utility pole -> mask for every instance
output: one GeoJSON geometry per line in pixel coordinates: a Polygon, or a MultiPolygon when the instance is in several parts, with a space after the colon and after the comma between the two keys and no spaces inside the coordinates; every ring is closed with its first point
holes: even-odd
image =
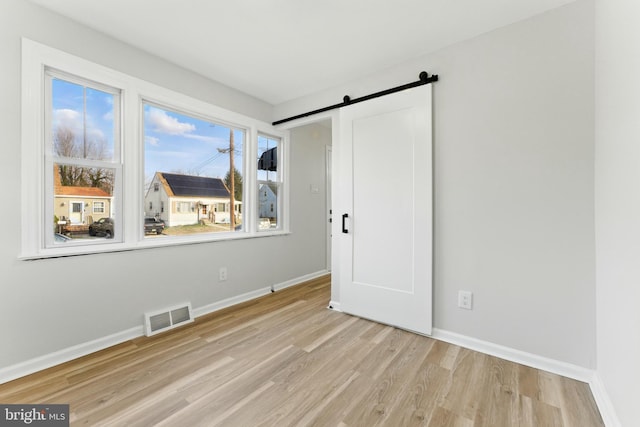
{"type": "Polygon", "coordinates": [[[234,155],[235,147],[234,140],[234,136],[233,129],[230,129],[229,140],[229,147],[225,149],[218,148],[218,152],[223,153],[229,152],[230,174],[229,182],[230,200],[230,227],[231,231],[235,231],[235,176],[234,155]]]}
{"type": "Polygon", "coordinates": [[[231,231],[235,231],[235,177],[234,154],[235,149],[234,138],[234,134],[233,129],[230,129],[229,146],[230,172],[230,212],[230,225],[231,231]]]}

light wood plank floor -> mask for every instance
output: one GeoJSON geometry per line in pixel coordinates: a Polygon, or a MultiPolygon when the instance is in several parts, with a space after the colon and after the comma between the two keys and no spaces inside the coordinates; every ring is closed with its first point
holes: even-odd
{"type": "Polygon", "coordinates": [[[544,426],[589,427],[603,424],[587,384],[379,324],[326,309],[329,298],[329,276],[198,318],[192,325],[150,338],[139,338],[0,386],[0,403],[70,403],[72,425],[153,426],[419,426],[544,426]]]}

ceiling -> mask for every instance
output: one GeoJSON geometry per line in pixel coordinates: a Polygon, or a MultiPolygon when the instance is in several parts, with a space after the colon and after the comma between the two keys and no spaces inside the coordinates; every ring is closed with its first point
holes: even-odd
{"type": "Polygon", "coordinates": [[[346,83],[438,49],[573,1],[567,0],[228,0],[29,0],[35,3],[134,46],[274,105],[331,87],[346,83]]]}

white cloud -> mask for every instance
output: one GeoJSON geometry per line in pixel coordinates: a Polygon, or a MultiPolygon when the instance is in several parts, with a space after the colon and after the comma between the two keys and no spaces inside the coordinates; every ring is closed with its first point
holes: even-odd
{"type": "Polygon", "coordinates": [[[145,143],[146,143],[153,146],[158,146],[160,141],[159,138],[154,137],[150,136],[145,136],[145,143]]]}
{"type": "MultiPolygon", "coordinates": [[[[70,130],[77,136],[79,137],[84,134],[85,130],[83,124],[83,119],[82,114],[78,111],[70,109],[57,109],[53,111],[53,124],[54,128],[62,127],[70,130]]],[[[99,141],[104,141],[106,138],[105,133],[99,128],[92,123],[91,117],[87,117],[87,126],[86,133],[88,140],[99,141]]]]}
{"type": "Polygon", "coordinates": [[[100,129],[93,127],[87,129],[87,137],[89,141],[105,141],[106,137],[103,131],[100,129]]]}
{"type": "Polygon", "coordinates": [[[203,141],[208,142],[223,142],[225,141],[219,138],[201,135],[193,134],[185,134],[184,136],[187,138],[203,141]]]}
{"type": "Polygon", "coordinates": [[[82,118],[79,112],[74,110],[68,109],[58,109],[53,111],[53,121],[54,127],[64,127],[69,129],[75,133],[82,131],[82,118]]]}
{"type": "Polygon", "coordinates": [[[192,132],[196,129],[193,124],[181,122],[177,119],[168,115],[164,111],[154,108],[150,108],[149,113],[147,116],[148,123],[154,126],[154,131],[171,135],[186,135],[192,132]]]}

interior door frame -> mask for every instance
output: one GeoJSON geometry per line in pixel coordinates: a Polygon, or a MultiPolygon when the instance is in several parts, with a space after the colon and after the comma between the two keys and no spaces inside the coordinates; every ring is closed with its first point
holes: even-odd
{"type": "MultiPolygon", "coordinates": [[[[325,112],[319,113],[306,117],[286,122],[275,127],[280,130],[289,130],[303,126],[329,120],[331,124],[332,154],[333,152],[333,147],[339,139],[339,110],[331,110],[325,112]]],[[[337,221],[333,221],[330,225],[331,235],[332,235],[331,242],[330,259],[327,260],[328,267],[335,265],[339,260],[339,253],[335,239],[337,235],[336,227],[337,221]]],[[[331,300],[328,307],[340,311],[339,296],[340,289],[337,277],[331,275],[331,300]]],[[[336,163],[332,160],[331,171],[332,182],[331,195],[331,206],[335,207],[336,182],[338,182],[337,175],[336,163]]]]}
{"type": "Polygon", "coordinates": [[[325,195],[326,202],[325,206],[326,220],[326,269],[331,272],[332,266],[332,262],[331,258],[333,243],[332,239],[333,205],[332,197],[333,191],[332,185],[333,179],[332,169],[333,161],[333,149],[332,145],[327,145],[325,148],[325,195]]]}

